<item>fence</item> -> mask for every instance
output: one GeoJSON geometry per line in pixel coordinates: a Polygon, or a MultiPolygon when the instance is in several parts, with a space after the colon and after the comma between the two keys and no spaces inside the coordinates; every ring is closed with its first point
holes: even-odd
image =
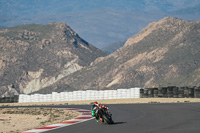
{"type": "Polygon", "coordinates": [[[55,92],[52,92],[52,94],[38,94],[28,95],[20,94],[19,97],[19,103],[30,102],[47,102],[64,101],[72,101],[89,100],[93,100],[110,99],[114,99],[131,98],[140,98],[140,88],[129,88],[131,89],[126,89],[108,90],[99,90],[101,91],[93,90],[79,91],[67,92],[63,92],[59,93],[55,92]]]}

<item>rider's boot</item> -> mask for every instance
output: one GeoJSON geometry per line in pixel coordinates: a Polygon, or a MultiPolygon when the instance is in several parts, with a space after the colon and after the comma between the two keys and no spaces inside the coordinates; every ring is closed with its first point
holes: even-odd
{"type": "Polygon", "coordinates": [[[98,123],[100,121],[99,117],[96,113],[96,116],[95,116],[98,123]]]}

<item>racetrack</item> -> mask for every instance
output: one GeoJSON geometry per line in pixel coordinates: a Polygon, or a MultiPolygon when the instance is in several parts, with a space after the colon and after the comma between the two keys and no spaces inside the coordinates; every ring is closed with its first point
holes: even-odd
{"type": "MultiPolygon", "coordinates": [[[[97,123],[94,119],[92,120],[70,126],[48,131],[48,133],[88,133],[92,132],[99,133],[105,132],[103,133],[200,133],[200,103],[168,103],[166,104],[124,104],[108,105],[113,116],[113,119],[116,123],[112,125],[107,125],[100,123],[102,122],[97,123]]],[[[62,107],[73,108],[90,109],[90,105],[70,105],[68,106],[52,106],[55,107],[59,107],[64,108],[62,107]]],[[[51,105],[47,107],[52,107],[51,105]]]]}

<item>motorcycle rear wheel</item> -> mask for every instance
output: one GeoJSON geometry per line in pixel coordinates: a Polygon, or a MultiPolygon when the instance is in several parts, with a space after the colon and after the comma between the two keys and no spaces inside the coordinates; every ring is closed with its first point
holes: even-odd
{"type": "Polygon", "coordinates": [[[114,123],[111,117],[110,119],[104,114],[103,113],[102,117],[105,123],[106,122],[108,124],[113,124],[114,123]]]}

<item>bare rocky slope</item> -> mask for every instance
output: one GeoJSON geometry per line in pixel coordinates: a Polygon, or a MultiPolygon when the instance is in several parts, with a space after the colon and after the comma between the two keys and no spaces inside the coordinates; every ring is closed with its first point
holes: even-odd
{"type": "Polygon", "coordinates": [[[175,18],[167,17],[157,22],[154,22],[150,24],[138,34],[132,37],[127,40],[124,46],[115,52],[105,57],[98,58],[87,67],[78,71],[63,79],[51,86],[44,89],[46,91],[53,88],[56,90],[68,85],[73,88],[78,90],[83,89],[115,89],[119,88],[142,87],[152,87],[173,85],[180,86],[188,85],[195,86],[199,86],[200,84],[200,25],[200,21],[193,22],[191,21],[186,21],[175,18]]]}
{"type": "MultiPolygon", "coordinates": [[[[34,24],[28,25],[23,25],[4,29],[0,29],[0,96],[11,96],[15,94],[23,93],[28,94],[49,86],[55,83],[61,79],[87,66],[98,57],[106,55],[103,52],[93,46],[89,44],[78,36],[70,27],[63,23],[51,23],[47,25],[38,25],[34,24]]],[[[72,88],[69,86],[65,86],[61,91],[65,91],[72,88]]]]}

